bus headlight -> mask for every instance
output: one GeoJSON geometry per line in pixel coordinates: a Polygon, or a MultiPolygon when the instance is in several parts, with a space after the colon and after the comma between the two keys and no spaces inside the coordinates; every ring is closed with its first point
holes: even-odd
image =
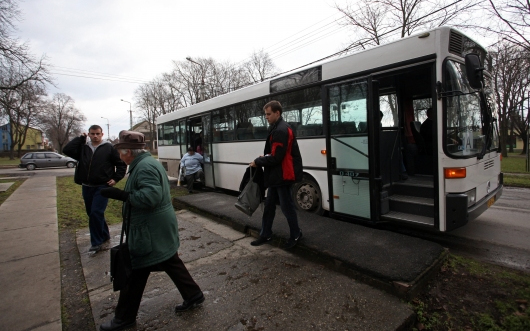
{"type": "Polygon", "coordinates": [[[468,207],[471,206],[476,203],[476,189],[472,189],[464,193],[467,196],[468,200],[468,204],[467,202],[468,207]]]}

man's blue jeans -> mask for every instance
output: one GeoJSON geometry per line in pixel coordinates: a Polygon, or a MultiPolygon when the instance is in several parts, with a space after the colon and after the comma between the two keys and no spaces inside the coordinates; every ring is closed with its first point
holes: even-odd
{"type": "Polygon", "coordinates": [[[288,222],[290,230],[290,238],[295,239],[299,236],[300,230],[298,223],[296,209],[291,193],[291,189],[292,185],[281,185],[283,186],[270,187],[268,188],[267,195],[264,205],[264,211],[262,221],[262,228],[260,234],[261,237],[266,238],[270,238],[272,235],[272,225],[275,217],[276,203],[280,202],[281,209],[288,222]]]}
{"type": "Polygon", "coordinates": [[[100,190],[107,186],[101,186],[93,187],[82,185],[82,194],[85,204],[86,212],[89,217],[89,227],[91,238],[91,246],[97,246],[110,239],[109,229],[105,219],[104,215],[108,202],[108,198],[104,197],[100,194],[100,190]]]}

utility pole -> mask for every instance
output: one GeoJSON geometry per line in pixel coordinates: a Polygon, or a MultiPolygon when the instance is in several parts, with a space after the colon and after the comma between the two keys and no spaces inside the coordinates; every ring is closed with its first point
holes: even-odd
{"type": "Polygon", "coordinates": [[[132,129],[133,125],[133,118],[132,113],[131,102],[121,99],[122,102],[125,102],[129,103],[130,107],[130,111],[129,109],[130,115],[130,129],[132,129]]]}
{"type": "Polygon", "coordinates": [[[110,141],[110,127],[108,118],[102,117],[100,117],[107,120],[107,136],[108,136],[107,140],[110,141]]]}
{"type": "Polygon", "coordinates": [[[190,57],[186,57],[186,60],[198,65],[201,67],[201,79],[200,96],[200,100],[197,102],[201,102],[205,100],[205,90],[204,77],[205,73],[203,65],[195,61],[190,57]]]}

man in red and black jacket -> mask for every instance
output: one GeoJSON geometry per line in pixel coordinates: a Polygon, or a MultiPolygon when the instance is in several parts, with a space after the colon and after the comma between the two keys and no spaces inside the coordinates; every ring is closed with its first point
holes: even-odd
{"type": "Polygon", "coordinates": [[[275,215],[276,203],[279,201],[283,213],[287,219],[290,229],[290,237],[285,246],[286,249],[294,247],[302,237],[302,232],[298,225],[296,209],[292,196],[291,189],[293,184],[302,180],[303,171],[302,160],[298,145],[293,131],[289,124],[284,121],[282,117],[282,107],[279,101],[270,101],[263,107],[266,118],[269,124],[269,133],[266,142],[264,152],[264,156],[260,156],[249,164],[253,167],[264,167],[264,176],[265,186],[268,190],[262,220],[262,227],[259,238],[251,243],[254,247],[264,244],[272,239],[272,226],[275,215]]]}

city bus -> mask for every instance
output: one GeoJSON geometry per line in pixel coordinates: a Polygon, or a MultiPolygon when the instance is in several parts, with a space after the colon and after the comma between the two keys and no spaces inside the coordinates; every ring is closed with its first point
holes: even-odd
{"type": "Polygon", "coordinates": [[[491,88],[491,61],[485,49],[463,33],[450,27],[441,27],[336,59],[320,62],[193,105],[159,117],[157,123],[159,158],[170,176],[179,177],[179,161],[190,145],[204,155],[205,185],[210,188],[237,191],[244,173],[250,162],[262,154],[269,128],[262,107],[270,100],[279,100],[283,107],[282,117],[295,132],[303,159],[304,180],[293,185],[292,194],[298,209],[347,221],[407,225],[440,231],[449,231],[462,226],[488,209],[502,195],[503,175],[500,170],[501,155],[496,118],[491,88]],[[427,137],[422,127],[430,107],[431,134],[427,137]]]}

